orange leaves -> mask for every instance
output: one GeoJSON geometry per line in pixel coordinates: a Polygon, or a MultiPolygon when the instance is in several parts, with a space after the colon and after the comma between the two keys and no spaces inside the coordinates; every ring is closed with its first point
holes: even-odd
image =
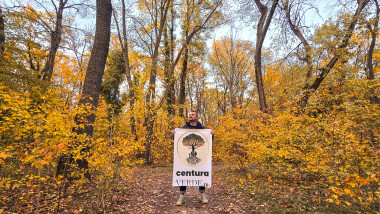
{"type": "Polygon", "coordinates": [[[0,152],[0,166],[4,164],[4,160],[9,156],[4,152],[0,152]]]}

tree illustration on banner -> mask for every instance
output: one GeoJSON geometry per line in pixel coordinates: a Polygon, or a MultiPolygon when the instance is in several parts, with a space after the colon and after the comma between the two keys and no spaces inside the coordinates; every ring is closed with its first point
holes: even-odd
{"type": "Polygon", "coordinates": [[[189,156],[186,160],[190,165],[194,165],[200,162],[201,160],[201,159],[197,157],[197,152],[194,150],[197,148],[202,147],[205,143],[203,139],[198,135],[194,134],[190,134],[183,139],[182,144],[185,146],[189,146],[191,149],[191,153],[190,151],[189,156]]]}

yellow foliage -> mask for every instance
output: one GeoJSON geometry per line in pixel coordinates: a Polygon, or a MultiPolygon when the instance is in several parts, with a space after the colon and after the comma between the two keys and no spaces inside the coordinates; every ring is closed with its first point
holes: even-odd
{"type": "MultiPolygon", "coordinates": [[[[250,112],[249,115],[246,111],[236,109],[232,112],[227,114],[219,120],[223,121],[217,128],[213,152],[213,160],[219,160],[233,165],[240,169],[245,169],[249,173],[253,172],[251,166],[259,164],[282,169],[283,176],[290,176],[289,172],[299,172],[310,177],[320,188],[327,188],[325,192],[330,198],[325,201],[339,205],[350,205],[356,200],[367,207],[377,202],[370,195],[370,188],[380,185],[379,180],[380,174],[376,172],[380,163],[376,145],[380,137],[379,124],[380,108],[360,99],[359,82],[348,83],[348,87],[357,87],[354,94],[348,89],[346,97],[338,99],[325,90],[314,96],[307,109],[305,114],[298,114],[291,111],[275,111],[269,115],[258,112],[250,112]],[[351,96],[356,97],[356,104],[350,103],[351,96]],[[321,101],[314,105],[314,99],[321,101]],[[339,105],[331,104],[339,101],[339,105]],[[327,103],[333,106],[325,105],[327,103]]],[[[305,189],[310,188],[305,185],[305,189]]]]}

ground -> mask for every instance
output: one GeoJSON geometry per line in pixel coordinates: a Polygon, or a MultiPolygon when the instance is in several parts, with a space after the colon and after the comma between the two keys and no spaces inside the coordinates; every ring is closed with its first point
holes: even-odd
{"type": "Polygon", "coordinates": [[[127,201],[125,201],[126,205],[124,208],[127,213],[253,213],[255,209],[255,204],[250,197],[240,192],[236,191],[223,179],[222,166],[214,165],[213,167],[212,182],[212,187],[206,189],[206,194],[209,200],[209,204],[202,204],[200,200],[200,194],[197,187],[188,187],[185,196],[185,204],[177,207],[176,202],[179,196],[179,187],[172,187],[172,167],[148,167],[138,168],[135,170],[134,177],[136,180],[135,185],[130,189],[127,201]]]}

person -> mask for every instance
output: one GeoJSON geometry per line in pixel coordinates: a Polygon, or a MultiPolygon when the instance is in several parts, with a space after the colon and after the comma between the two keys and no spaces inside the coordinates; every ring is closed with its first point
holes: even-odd
{"type": "MultiPolygon", "coordinates": [[[[188,115],[188,122],[181,128],[190,129],[205,129],[205,128],[198,120],[198,115],[197,111],[193,110],[192,109],[188,115]]],[[[179,206],[184,204],[184,195],[186,192],[186,186],[181,186],[179,187],[180,193],[180,195],[178,200],[177,201],[176,205],[178,205],[179,206]]],[[[201,194],[201,199],[202,203],[207,204],[208,202],[208,200],[205,194],[205,186],[199,186],[199,191],[201,194]]],[[[212,129],[211,132],[212,136],[214,136],[214,132],[212,129]]],[[[174,135],[175,131],[173,129],[172,133],[174,137],[174,135]]]]}

